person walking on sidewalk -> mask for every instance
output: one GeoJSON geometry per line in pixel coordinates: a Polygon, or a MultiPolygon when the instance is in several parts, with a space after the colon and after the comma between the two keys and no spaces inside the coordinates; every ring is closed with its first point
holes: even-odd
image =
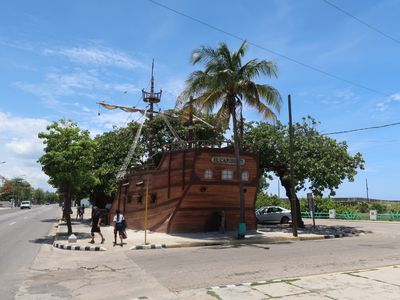
{"type": "Polygon", "coordinates": [[[101,222],[101,217],[99,209],[95,206],[93,207],[92,218],[92,223],[91,234],[92,238],[90,242],[88,243],[95,243],[94,239],[95,235],[94,233],[96,232],[100,235],[102,244],[104,243],[105,239],[101,232],[100,226],[101,222]]]}
{"type": "Polygon", "coordinates": [[[123,236],[125,228],[125,219],[122,213],[118,210],[117,209],[113,219],[114,231],[114,247],[117,243],[117,231],[119,234],[120,239],[121,243],[120,246],[123,247],[123,236]]]}

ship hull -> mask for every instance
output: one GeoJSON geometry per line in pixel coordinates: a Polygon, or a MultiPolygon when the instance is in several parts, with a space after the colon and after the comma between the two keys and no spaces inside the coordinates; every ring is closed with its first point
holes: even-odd
{"type": "MultiPolygon", "coordinates": [[[[129,228],[142,230],[146,228],[152,231],[169,233],[190,232],[228,231],[236,230],[239,223],[240,202],[235,160],[233,149],[229,148],[213,148],[193,149],[165,152],[158,167],[152,170],[131,170],[126,180],[120,182],[119,190],[112,206],[112,212],[118,209],[124,214],[129,228]]],[[[245,221],[248,230],[256,229],[255,204],[258,187],[258,157],[250,153],[242,153],[240,157],[245,199],[245,221]]]]}

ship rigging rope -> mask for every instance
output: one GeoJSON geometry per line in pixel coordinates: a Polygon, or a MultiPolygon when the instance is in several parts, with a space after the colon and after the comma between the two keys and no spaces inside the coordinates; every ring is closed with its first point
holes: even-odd
{"type": "Polygon", "coordinates": [[[125,159],[123,164],[117,174],[117,180],[119,181],[123,179],[125,177],[126,171],[131,160],[133,156],[136,149],[137,144],[146,118],[145,117],[147,112],[147,108],[144,112],[144,114],[138,130],[137,129],[136,135],[134,139],[134,141],[125,159]]]}
{"type": "Polygon", "coordinates": [[[158,114],[160,114],[167,126],[170,130],[173,135],[178,141],[181,145],[186,145],[186,144],[178,135],[168,120],[165,114],[161,112],[158,114]]]}

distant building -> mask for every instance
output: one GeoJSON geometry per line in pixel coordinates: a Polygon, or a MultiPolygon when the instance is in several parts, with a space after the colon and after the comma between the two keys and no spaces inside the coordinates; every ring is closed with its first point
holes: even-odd
{"type": "Polygon", "coordinates": [[[400,200],[391,200],[375,199],[369,198],[369,199],[361,197],[347,197],[349,198],[343,197],[335,197],[331,198],[333,201],[342,203],[355,204],[362,202],[383,202],[388,203],[395,202],[395,203],[400,201],[400,200]]]}

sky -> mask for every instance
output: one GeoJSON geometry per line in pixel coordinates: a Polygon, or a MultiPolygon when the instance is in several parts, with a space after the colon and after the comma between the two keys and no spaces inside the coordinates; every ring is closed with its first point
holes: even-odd
{"type": "MultiPolygon", "coordinates": [[[[190,73],[201,67],[190,65],[191,52],[203,45],[214,47],[225,41],[231,49],[237,49],[245,38],[250,45],[244,61],[254,58],[272,60],[279,68],[278,79],[260,77],[257,82],[270,84],[279,90],[283,101],[278,117],[281,122],[288,123],[287,94],[291,94],[294,123],[309,114],[319,121],[318,131],[326,133],[395,123],[400,121],[400,69],[399,0],[328,0],[255,0],[251,1],[227,0],[186,0],[87,1],[69,0],[51,1],[5,0],[0,3],[0,174],[7,178],[22,176],[35,187],[52,190],[37,160],[43,153],[43,145],[36,135],[53,122],[62,118],[75,120],[81,128],[89,130],[93,136],[135,120],[137,116],[120,111],[99,111],[97,100],[116,104],[144,106],[140,101],[142,88],[149,89],[151,62],[154,57],[156,89],[163,89],[161,108],[172,108],[190,73]]],[[[400,192],[397,188],[400,165],[399,150],[400,142],[399,125],[330,136],[340,141],[347,141],[350,154],[361,152],[365,160],[365,169],[358,172],[354,182],[344,182],[335,193],[341,197],[366,197],[366,181],[368,181],[369,197],[377,199],[400,200],[400,192]]],[[[283,195],[283,189],[275,179],[269,189],[269,193],[283,195]]],[[[253,110],[245,109],[246,120],[260,120],[260,116],[253,110]]],[[[300,197],[306,194],[308,190],[299,192],[300,197]]]]}

